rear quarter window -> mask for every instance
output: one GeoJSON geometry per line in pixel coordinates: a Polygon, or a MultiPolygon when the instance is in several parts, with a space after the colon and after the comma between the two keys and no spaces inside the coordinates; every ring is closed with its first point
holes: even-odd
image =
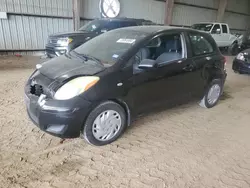
{"type": "Polygon", "coordinates": [[[215,50],[213,46],[213,43],[207,38],[203,35],[198,33],[188,33],[190,41],[192,47],[193,55],[196,56],[207,54],[213,53],[215,50]]]}

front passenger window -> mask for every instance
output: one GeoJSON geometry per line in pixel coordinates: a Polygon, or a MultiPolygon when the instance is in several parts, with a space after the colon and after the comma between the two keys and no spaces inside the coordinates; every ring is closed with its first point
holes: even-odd
{"type": "Polygon", "coordinates": [[[163,64],[167,64],[184,58],[183,42],[180,34],[172,34],[170,35],[164,35],[153,39],[144,47],[140,49],[137,53],[135,57],[134,66],[134,73],[142,72],[142,70],[138,67],[141,61],[145,59],[155,60],[158,65],[163,64]]]}
{"type": "Polygon", "coordinates": [[[215,24],[211,32],[211,34],[221,34],[221,29],[219,24],[215,24]]]}
{"type": "Polygon", "coordinates": [[[141,62],[144,59],[149,59],[154,60],[158,63],[166,63],[181,59],[184,57],[182,42],[181,35],[179,34],[174,34],[170,35],[163,35],[163,36],[152,39],[145,47],[140,49],[136,56],[138,56],[141,62]]]}

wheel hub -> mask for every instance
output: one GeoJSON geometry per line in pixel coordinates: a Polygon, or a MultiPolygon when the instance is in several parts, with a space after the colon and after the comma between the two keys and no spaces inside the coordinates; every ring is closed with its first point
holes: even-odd
{"type": "Polygon", "coordinates": [[[119,113],[113,110],[107,110],[98,115],[95,120],[92,126],[92,131],[95,138],[100,141],[107,141],[115,137],[117,133],[118,133],[120,129],[122,124],[121,117],[119,113]]]}
{"type": "Polygon", "coordinates": [[[220,85],[216,84],[214,85],[210,88],[210,89],[208,93],[207,99],[209,104],[212,105],[215,103],[216,103],[220,96],[221,90],[221,89],[220,85]]]}

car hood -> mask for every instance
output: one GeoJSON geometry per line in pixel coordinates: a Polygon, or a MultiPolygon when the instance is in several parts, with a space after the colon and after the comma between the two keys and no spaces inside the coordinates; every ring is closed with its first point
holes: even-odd
{"type": "Polygon", "coordinates": [[[91,60],[87,61],[84,61],[79,58],[70,58],[65,55],[64,55],[52,59],[38,66],[37,68],[39,68],[39,72],[45,76],[53,80],[55,80],[62,81],[75,76],[84,75],[94,75],[106,69],[103,66],[96,63],[91,60]]]}
{"type": "Polygon", "coordinates": [[[52,35],[49,36],[55,38],[71,37],[84,36],[88,37],[88,36],[90,37],[96,35],[92,32],[82,31],[76,31],[72,32],[68,32],[56,33],[52,35]]]}

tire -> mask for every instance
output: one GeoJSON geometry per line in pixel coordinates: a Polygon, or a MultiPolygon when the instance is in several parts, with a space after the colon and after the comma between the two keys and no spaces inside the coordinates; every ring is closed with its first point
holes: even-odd
{"type": "Polygon", "coordinates": [[[223,93],[223,83],[221,79],[215,79],[211,81],[207,88],[205,92],[205,94],[199,105],[202,107],[207,108],[211,108],[215,106],[218,102],[222,93],[223,93]],[[218,97],[216,93],[216,99],[212,100],[213,102],[209,99],[209,94],[212,88],[215,87],[217,88],[218,85],[219,88],[218,95],[218,97]]]}
{"type": "Polygon", "coordinates": [[[99,146],[101,146],[109,144],[113,142],[119,138],[123,133],[125,130],[127,126],[126,121],[126,114],[124,109],[118,104],[114,102],[110,101],[105,101],[107,102],[102,103],[99,105],[93,110],[92,110],[87,118],[82,131],[82,135],[85,140],[92,145],[99,146]],[[109,135],[105,135],[111,130],[110,134],[114,134],[113,136],[109,135]],[[104,127],[110,130],[103,130],[104,127]],[[112,119],[113,123],[110,124],[110,123],[112,119]]]}

